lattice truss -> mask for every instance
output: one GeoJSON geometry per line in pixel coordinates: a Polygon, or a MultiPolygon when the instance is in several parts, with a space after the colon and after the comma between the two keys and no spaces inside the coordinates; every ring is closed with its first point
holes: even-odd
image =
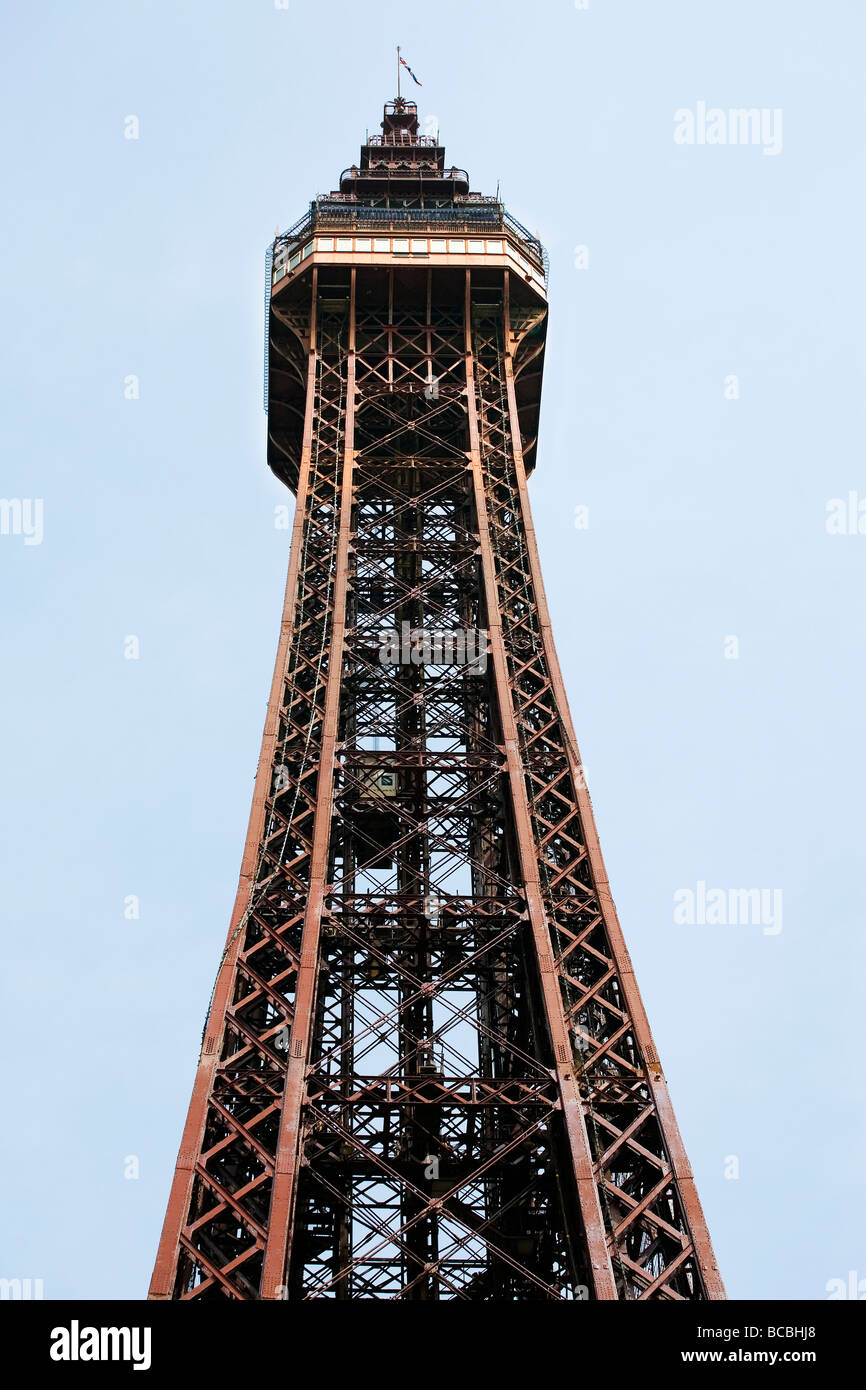
{"type": "Polygon", "coordinates": [[[576,779],[582,777],[579,758],[557,707],[539,617],[515,462],[514,437],[506,387],[505,334],[510,328],[517,343],[516,363],[531,355],[532,314],[505,326],[501,304],[473,303],[472,333],[482,466],[508,675],[546,912],[554,947],[554,970],[560,986],[563,1010],[570,1031],[598,1189],[620,1298],[704,1298],[705,1290],[694,1243],[675,1181],[649,1077],[659,1058],[642,1054],[624,996],[622,982],[593,878],[577,803],[576,779]]]}
{"type": "Polygon", "coordinates": [[[305,455],[290,460],[300,473],[297,583],[269,794],[250,903],[227,950],[233,980],[224,1017],[210,1017],[204,1049],[216,1057],[200,1150],[186,1156],[192,1175],[172,1296],[180,1298],[567,1300],[604,1296],[587,1241],[587,1201],[578,1199],[550,1005],[553,996],[578,1080],[583,1131],[614,1297],[701,1298],[705,1290],[646,1068],[634,1030],[586,850],[575,788],[578,760],[555,699],[539,619],[519,476],[521,443],[515,397],[509,405],[505,347],[512,351],[515,376],[535,357],[542,309],[510,312],[500,287],[444,303],[401,296],[392,275],[387,297],[354,298],[354,282],[336,275],[316,288],[311,313],[282,317],[284,367],[308,392],[312,418],[305,455]],[[490,662],[385,660],[385,633],[485,631],[499,622],[508,679],[490,662]],[[528,816],[558,994],[543,991],[518,839],[518,811],[528,816]],[[523,776],[509,781],[503,731],[514,718],[523,776]],[[315,912],[315,843],[324,834],[324,894],[315,912]],[[301,1012],[300,970],[313,972],[312,1004],[301,1012]],[[327,755],[331,707],[337,712],[332,759],[327,755]],[[484,547],[493,560],[485,582],[480,556],[484,547]],[[347,584],[338,584],[342,553],[347,559],[347,584]],[[477,505],[480,467],[487,508],[477,505]]]}

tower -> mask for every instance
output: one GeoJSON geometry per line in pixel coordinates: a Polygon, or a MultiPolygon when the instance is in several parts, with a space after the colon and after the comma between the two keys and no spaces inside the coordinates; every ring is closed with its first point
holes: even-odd
{"type": "Polygon", "coordinates": [[[497,199],[471,192],[465,171],[447,166],[438,137],[420,135],[416,105],[400,98],[385,105],[382,132],[271,251],[267,342],[268,464],[297,496],[284,612],[237,898],[219,968],[149,1296],[162,1299],[663,1300],[724,1298],[708,1234],[608,885],[551,634],[525,480],[535,465],[547,309],[544,249],[497,199]]]}

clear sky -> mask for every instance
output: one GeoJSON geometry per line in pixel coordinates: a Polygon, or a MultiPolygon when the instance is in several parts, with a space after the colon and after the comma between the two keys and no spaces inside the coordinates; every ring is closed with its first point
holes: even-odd
{"type": "Polygon", "coordinates": [[[440,0],[434,5],[254,0],[46,3],[4,8],[0,97],[4,176],[1,496],[42,501],[42,535],[0,534],[2,717],[3,1103],[1,1276],[43,1278],[46,1298],[145,1296],[198,1052],[202,1023],[234,896],[277,636],[289,536],[273,524],[284,491],[266,468],[262,389],[263,250],[351,165],[393,91],[395,43],[423,83],[411,92],[479,191],[500,190],[510,209],[545,241],[551,257],[551,313],[539,463],[531,488],[552,617],[612,885],[730,1296],[823,1299],[830,1279],[866,1278],[863,1214],[864,602],[866,535],[856,533],[856,505],[866,497],[863,404],[863,7],[859,0],[591,1],[440,0]],[[782,928],[674,919],[675,893],[781,888],[782,928]],[[676,143],[677,111],[766,109],[776,144],[676,143]],[[827,504],[854,494],[855,534],[829,534],[827,504]]]}

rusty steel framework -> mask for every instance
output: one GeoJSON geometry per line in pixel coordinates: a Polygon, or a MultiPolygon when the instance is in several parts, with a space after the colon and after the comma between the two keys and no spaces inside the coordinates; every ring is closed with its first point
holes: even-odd
{"type": "Polygon", "coordinates": [[[525,481],[534,463],[547,309],[544,251],[497,201],[471,194],[464,171],[446,168],[439,140],[420,136],[414,104],[397,99],[336,193],[316,200],[298,225],[274,243],[269,325],[269,463],[297,496],[282,628],[237,899],[215,987],[150,1294],[161,1299],[670,1300],[724,1298],[704,1219],[609,890],[549,623],[525,481]],[[481,643],[470,660],[455,638],[473,632],[481,643]]]}

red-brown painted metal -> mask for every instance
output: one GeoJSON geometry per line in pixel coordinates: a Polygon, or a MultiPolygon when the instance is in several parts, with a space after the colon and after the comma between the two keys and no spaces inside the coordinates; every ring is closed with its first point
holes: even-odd
{"type": "MultiPolygon", "coordinates": [[[[566,736],[565,747],[575,790],[575,803],[610,945],[638,1043],[647,1064],[646,1076],[666,1142],[667,1156],[699,1258],[708,1299],[723,1299],[725,1294],[693,1176],[676,1119],[610,889],[562,676],[555,648],[528,495],[518,421],[509,308],[509,286],[506,281],[505,292],[507,348],[504,357],[517,486],[520,495],[539,626],[550,671],[554,697],[566,736]]],[[[645,1207],[650,1199],[645,1198],[640,1205],[645,1207]]],[[[609,1147],[604,1157],[612,1156],[609,1147]]]]}
{"type": "Polygon", "coordinates": [[[669,1300],[725,1297],[698,1198],[610,894],[551,632],[525,481],[535,456],[546,317],[544,252],[497,201],[470,193],[464,172],[445,168],[442,146],[419,135],[415,106],[399,99],[340,186],[276,243],[269,329],[269,463],[298,496],[282,626],[238,894],[212,1003],[149,1296],[174,1299],[669,1300]]]}
{"type": "Polygon", "coordinates": [[[596,1297],[611,1299],[616,1297],[615,1282],[605,1239],[602,1215],[572,1058],[572,1051],[562,1010],[562,1003],[553,970],[553,954],[541,891],[537,853],[526,798],[525,782],[499,611],[484,480],[480,460],[481,449],[476,406],[471,323],[471,271],[467,270],[465,309],[467,359],[467,394],[471,459],[490,647],[493,660],[497,707],[503,735],[515,828],[535,955],[534,964],[539,973],[547,1027],[553,1047],[555,1071],[568,1140],[573,1182],[577,1191],[596,1297]]]}

